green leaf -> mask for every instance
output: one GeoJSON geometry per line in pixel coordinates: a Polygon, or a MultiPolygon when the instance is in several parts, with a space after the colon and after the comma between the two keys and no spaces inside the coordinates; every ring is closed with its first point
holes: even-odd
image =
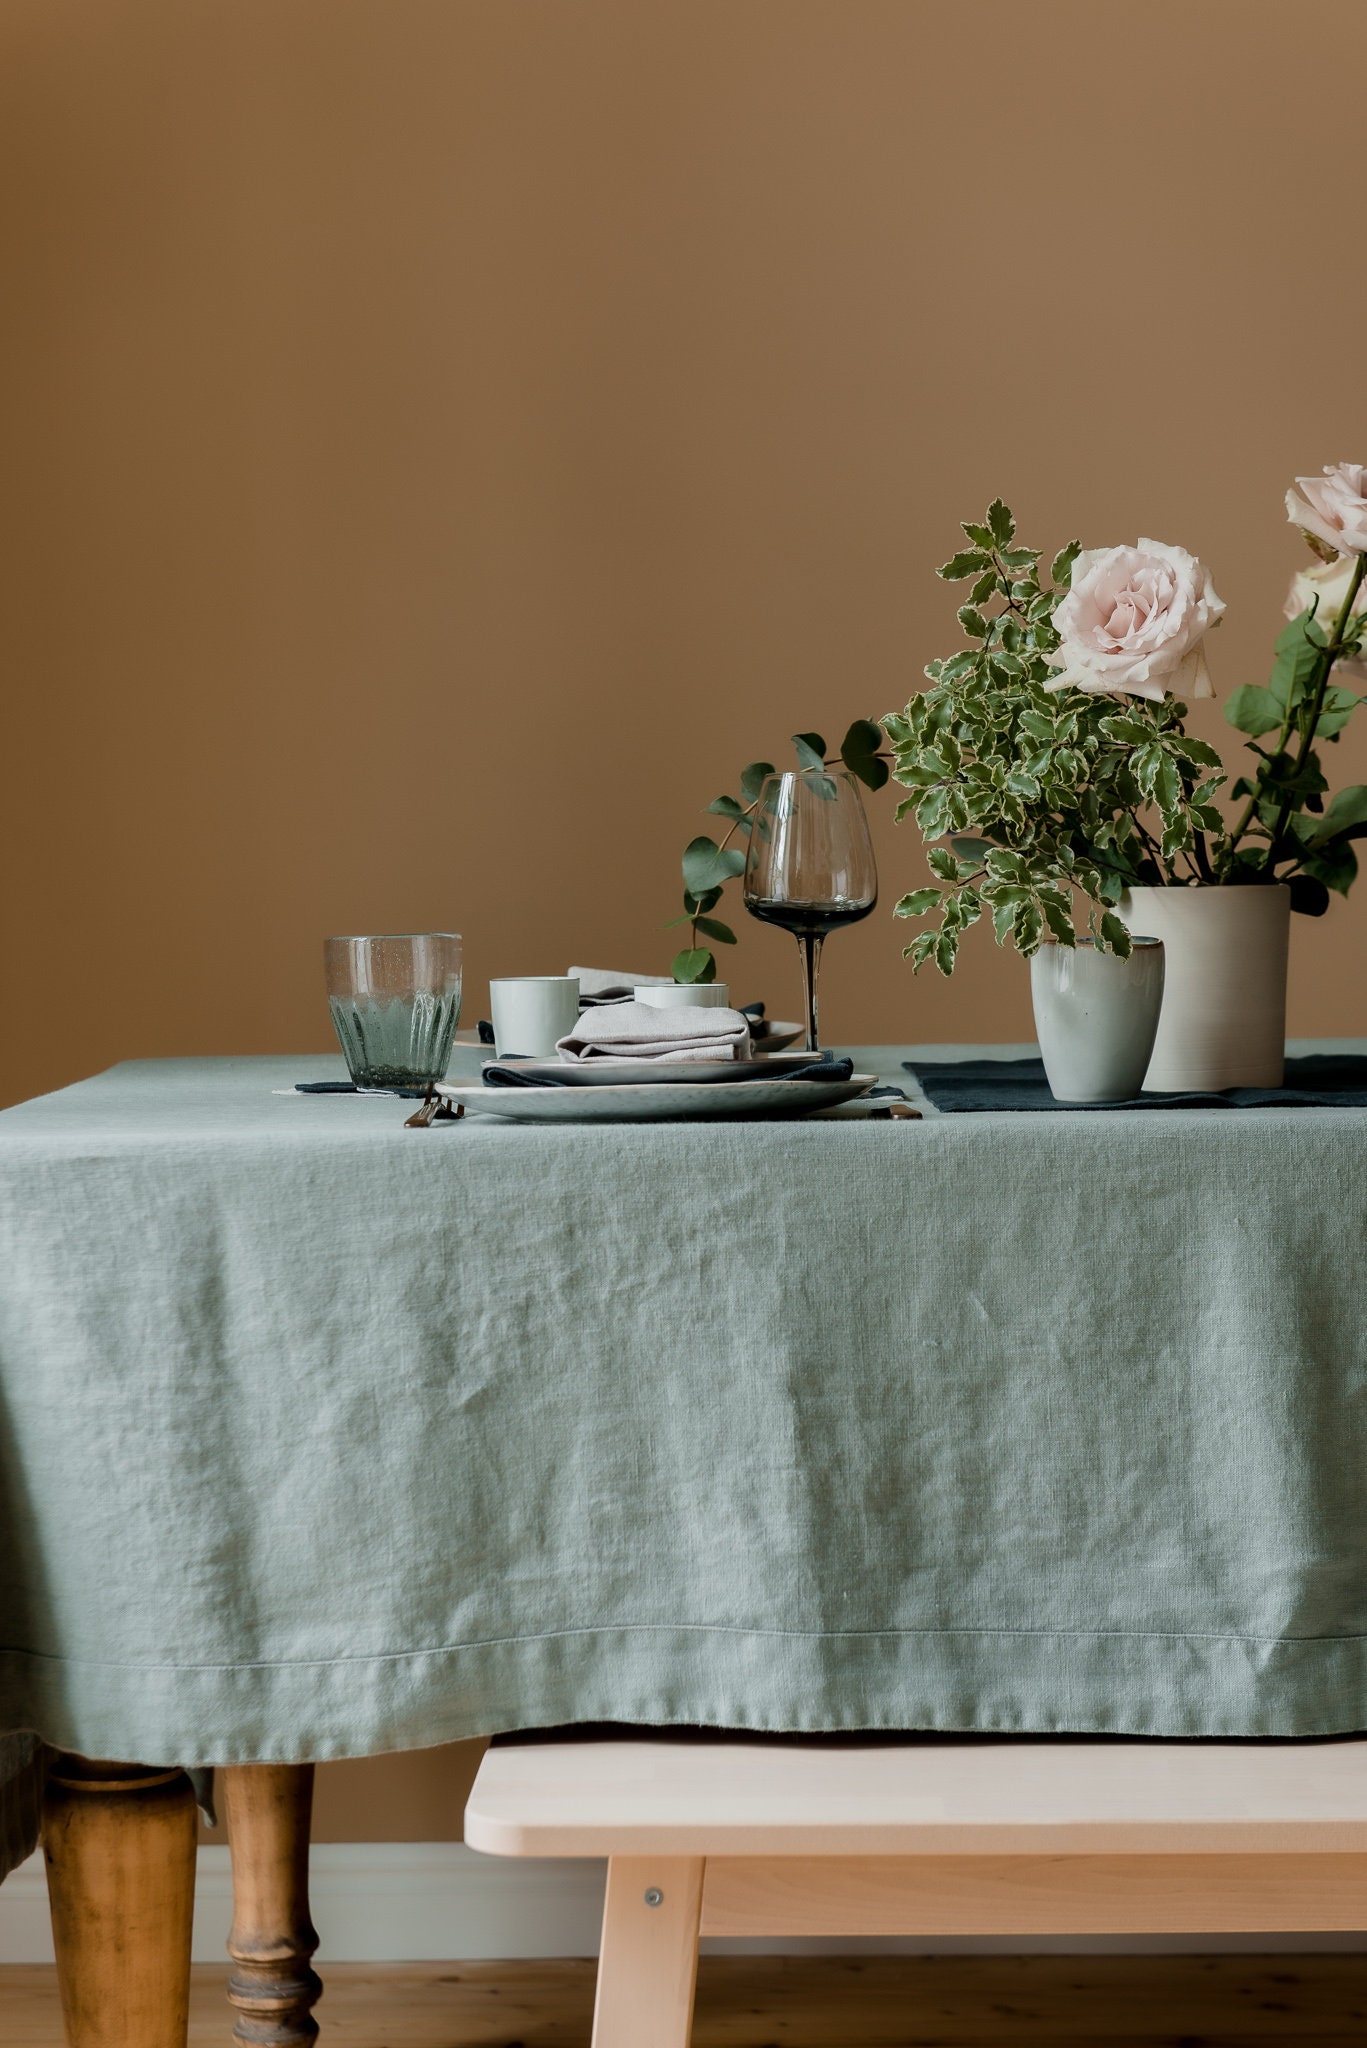
{"type": "Polygon", "coordinates": [[[1132,949],[1131,935],[1125,924],[1111,911],[1105,911],[1100,919],[1100,934],[1106,945],[1122,959],[1129,959],[1132,949]]]}
{"type": "Polygon", "coordinates": [[[699,916],[696,921],[697,929],[715,942],[734,945],[738,942],[732,929],[722,921],[705,916],[699,916]]]}
{"type": "Polygon", "coordinates": [[[685,912],[689,918],[708,911],[720,900],[722,889],[718,885],[697,896],[685,888],[683,897],[685,912]]]}
{"type": "Polygon", "coordinates": [[[1325,689],[1316,731],[1318,737],[1329,739],[1337,735],[1348,722],[1354,709],[1361,700],[1355,692],[1341,686],[1331,686],[1325,689]]]}
{"type": "Polygon", "coordinates": [[[993,593],[996,583],[995,572],[990,569],[974,583],[969,595],[969,603],[976,607],[984,603],[993,593]]]}
{"type": "Polygon", "coordinates": [[[1302,873],[1289,876],[1290,907],[1293,912],[1313,917],[1323,916],[1329,906],[1329,892],[1324,882],[1310,875],[1302,873]]]}
{"type": "Polygon", "coordinates": [[[736,799],[728,795],[723,795],[713,800],[706,808],[709,814],[721,815],[734,820],[739,820],[745,817],[745,809],[736,799]]]}
{"type": "MultiPolygon", "coordinates": [[[[721,847],[705,836],[699,836],[690,842],[682,857],[682,871],[685,888],[699,898],[742,872],[745,866],[745,854],[738,849],[721,847]]],[[[693,976],[689,979],[705,978],[693,976]]]]}
{"type": "Polygon", "coordinates": [[[1000,498],[994,500],[988,511],[988,522],[994,542],[1000,546],[1006,546],[1015,535],[1015,522],[1009,510],[1000,498]]]}
{"type": "Polygon", "coordinates": [[[1204,741],[1184,734],[1174,736],[1172,743],[1174,749],[1192,764],[1223,771],[1223,761],[1217,750],[1204,741]]]}
{"type": "Polygon", "coordinates": [[[980,547],[990,549],[996,544],[994,535],[989,526],[967,522],[961,522],[962,528],[967,537],[980,547]]]}
{"type": "Polygon", "coordinates": [[[1053,558],[1050,570],[1050,580],[1053,585],[1060,586],[1071,574],[1072,565],[1082,550],[1079,541],[1073,540],[1053,558]]]}
{"type": "Polygon", "coordinates": [[[1358,871],[1358,861],[1352,845],[1346,839],[1334,843],[1316,852],[1304,862],[1304,872],[1326,884],[1330,889],[1347,896],[1358,871]]]}
{"type": "Polygon", "coordinates": [[[1002,550],[1001,559],[1008,569],[1017,570],[1031,566],[1039,560],[1040,551],[1022,548],[1015,549],[1007,548],[1002,550]]]}
{"type": "Polygon", "coordinates": [[[853,722],[846,733],[840,748],[841,757],[848,769],[870,789],[877,790],[887,782],[889,774],[887,762],[878,754],[883,742],[883,729],[872,720],[862,719],[853,722]]]}
{"type": "Polygon", "coordinates": [[[937,888],[924,888],[909,893],[900,899],[895,908],[895,915],[899,917],[923,916],[938,907],[942,899],[942,891],[937,888]]]}
{"type": "Polygon", "coordinates": [[[741,773],[741,793],[747,803],[753,803],[758,799],[764,782],[776,773],[774,764],[766,761],[751,762],[741,773]]]}
{"type": "Polygon", "coordinates": [[[797,753],[800,769],[807,771],[821,770],[825,765],[826,745],[824,738],[816,732],[792,735],[792,741],[797,753]]]}
{"type": "Polygon", "coordinates": [[[1347,828],[1367,821],[1367,785],[1352,785],[1339,790],[1332,799],[1316,831],[1316,839],[1321,842],[1331,839],[1347,828]]]}
{"type": "Polygon", "coordinates": [[[1162,752],[1154,780],[1153,797],[1164,817],[1174,811],[1181,799],[1182,787],[1178,770],[1170,755],[1162,752]]]}
{"type": "Polygon", "coordinates": [[[1270,688],[1246,683],[1234,691],[1225,706],[1225,718],[1233,727],[1255,738],[1279,727],[1282,722],[1282,711],[1270,688]]]}
{"type": "Polygon", "coordinates": [[[1119,744],[1134,745],[1147,745],[1153,738],[1152,730],[1138,719],[1122,715],[1103,718],[1100,722],[1100,731],[1109,739],[1119,744]]]}
{"type": "Polygon", "coordinates": [[[1318,669],[1323,636],[1316,628],[1309,612],[1304,612],[1289,623],[1278,636],[1276,642],[1277,655],[1268,686],[1282,711],[1300,704],[1318,669]]]}
{"type": "Polygon", "coordinates": [[[991,567],[989,556],[980,549],[971,549],[958,552],[946,563],[936,570],[937,576],[944,580],[963,580],[991,567]]]}
{"type": "Polygon", "coordinates": [[[710,983],[716,979],[716,965],[714,957],[708,949],[692,949],[682,951],[676,955],[671,967],[672,976],[676,983],[687,984],[710,983]]]}
{"type": "Polygon", "coordinates": [[[952,882],[958,882],[958,861],[954,853],[948,847],[932,846],[927,851],[927,861],[932,871],[942,879],[952,882]]]}
{"type": "Polygon", "coordinates": [[[942,787],[929,792],[916,806],[917,823],[926,838],[934,838],[944,830],[947,793],[942,787]]]}
{"type": "Polygon", "coordinates": [[[981,640],[986,639],[989,631],[988,623],[981,613],[972,605],[965,605],[958,610],[957,617],[960,624],[970,637],[981,640]]]}
{"type": "Polygon", "coordinates": [[[1026,901],[1016,907],[1012,936],[1017,949],[1027,957],[1037,951],[1042,938],[1043,922],[1040,909],[1033,901],[1026,901]]]}
{"type": "Polygon", "coordinates": [[[1041,904],[1046,923],[1058,942],[1070,948],[1076,948],[1076,936],[1070,914],[1051,897],[1041,895],[1041,904]]]}
{"type": "Polygon", "coordinates": [[[952,975],[956,961],[958,944],[956,935],[951,931],[942,930],[935,944],[935,961],[938,971],[946,977],[952,975]]]}

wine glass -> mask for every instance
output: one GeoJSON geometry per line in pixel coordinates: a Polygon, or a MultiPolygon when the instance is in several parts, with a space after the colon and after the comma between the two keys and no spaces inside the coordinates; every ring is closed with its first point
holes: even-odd
{"type": "Polygon", "coordinates": [[[867,917],[877,902],[877,876],[870,834],[856,778],[844,769],[807,769],[770,776],[763,784],[752,820],[743,886],[746,909],[756,917],[791,931],[798,940],[803,966],[807,1050],[818,1051],[817,974],[823,943],[829,932],[867,917]]]}

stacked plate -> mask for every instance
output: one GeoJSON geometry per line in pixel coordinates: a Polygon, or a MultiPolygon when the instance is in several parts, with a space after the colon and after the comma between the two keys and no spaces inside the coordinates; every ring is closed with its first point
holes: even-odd
{"type": "Polygon", "coordinates": [[[856,1098],[877,1083],[874,1074],[853,1074],[845,1079],[801,1078],[804,1069],[818,1062],[820,1054],[791,1051],[743,1061],[667,1062],[656,1060],[601,1059],[576,1065],[548,1060],[517,1061],[517,1069],[527,1086],[485,1086],[483,1082],[440,1083],[439,1092],[469,1109],[514,1120],[598,1122],[797,1117],[856,1098]]]}

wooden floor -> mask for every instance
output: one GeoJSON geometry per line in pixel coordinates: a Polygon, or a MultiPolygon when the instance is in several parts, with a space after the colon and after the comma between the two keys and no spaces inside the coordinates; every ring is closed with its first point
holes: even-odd
{"type": "MultiPolygon", "coordinates": [[[[1360,2048],[1367,2037],[1367,1955],[1143,1958],[703,1958],[693,2048],[1010,2048],[1013,2043],[1069,2048],[1261,2048],[1294,2042],[1301,2048],[1360,2048]]],[[[325,1972],[321,2048],[588,2048],[594,1965],[573,1963],[334,1965],[325,1972]]],[[[38,1967],[0,1966],[0,2040],[6,2048],[62,2048],[53,1972],[38,1967]]],[[[196,1970],[190,2048],[229,2048],[222,1970],[201,1966],[196,1970]]]]}

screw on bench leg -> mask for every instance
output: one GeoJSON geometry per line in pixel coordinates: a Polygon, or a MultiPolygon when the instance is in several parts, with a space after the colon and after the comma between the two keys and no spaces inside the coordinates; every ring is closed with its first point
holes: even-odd
{"type": "Polygon", "coordinates": [[[692,2019],[704,1869],[703,1858],[612,1857],[609,1862],[592,2048],[688,2048],[692,2019]]]}

